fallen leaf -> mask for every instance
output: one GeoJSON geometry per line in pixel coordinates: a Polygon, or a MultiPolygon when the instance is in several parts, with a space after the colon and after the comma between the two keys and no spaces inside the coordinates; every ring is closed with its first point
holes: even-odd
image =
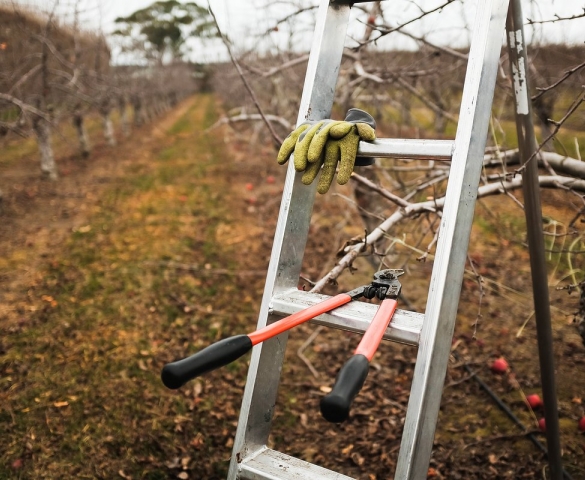
{"type": "Polygon", "coordinates": [[[354,452],[351,456],[352,461],[357,465],[360,466],[364,464],[365,460],[363,456],[356,452],[354,452]]]}
{"type": "Polygon", "coordinates": [[[193,389],[193,393],[194,397],[199,397],[202,392],[203,388],[201,382],[198,382],[198,381],[194,383],[193,389]]]}
{"type": "Polygon", "coordinates": [[[300,416],[300,422],[302,426],[306,428],[308,425],[308,417],[305,413],[301,413],[300,416]]]}
{"type": "Polygon", "coordinates": [[[59,402],[54,402],[53,405],[57,408],[62,408],[67,406],[70,404],[66,401],[57,401],[59,402]]]}
{"type": "Polygon", "coordinates": [[[352,450],[353,450],[354,446],[353,444],[350,444],[341,451],[344,456],[345,456],[349,455],[352,450]]]}
{"type": "Polygon", "coordinates": [[[178,474],[177,477],[178,478],[182,480],[188,480],[189,478],[189,476],[187,472],[182,472],[178,474]]]}
{"type": "Polygon", "coordinates": [[[180,459],[179,457],[175,457],[170,461],[165,463],[165,466],[170,469],[180,468],[180,459]]]}
{"type": "Polygon", "coordinates": [[[198,433],[194,439],[190,442],[190,445],[196,449],[198,449],[204,444],[204,440],[202,434],[200,433],[198,433]]]}

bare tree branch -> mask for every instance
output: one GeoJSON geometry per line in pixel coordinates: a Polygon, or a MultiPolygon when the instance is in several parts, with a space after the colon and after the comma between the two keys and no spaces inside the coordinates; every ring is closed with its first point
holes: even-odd
{"type": "Polygon", "coordinates": [[[13,104],[19,107],[23,112],[27,112],[37,116],[47,121],[47,122],[51,122],[51,119],[49,115],[43,112],[35,107],[24,102],[11,95],[3,93],[0,93],[0,100],[4,100],[13,104]]]}
{"type": "MultiPolygon", "coordinates": [[[[393,227],[406,218],[411,218],[428,211],[437,212],[444,208],[445,196],[423,202],[411,204],[407,207],[396,210],[361,242],[345,247],[343,256],[339,261],[325,276],[315,283],[312,292],[319,292],[328,284],[335,281],[345,269],[350,268],[354,261],[367,246],[373,244],[387,234],[393,227]]],[[[544,188],[556,188],[560,185],[567,186],[574,190],[585,192],[585,180],[577,180],[571,177],[555,176],[540,176],[539,181],[540,186],[544,188]]],[[[511,180],[480,186],[478,190],[478,198],[500,194],[506,191],[522,188],[522,176],[511,180]]]]}
{"type": "Polygon", "coordinates": [[[274,130],[271,123],[266,117],[252,88],[247,81],[237,60],[234,56],[228,41],[222,32],[216,17],[210,5],[209,6],[209,11],[215,23],[218,33],[224,44],[237,71],[253,101],[258,111],[271,134],[276,144],[281,145],[283,141],[274,130]]]}
{"type": "Polygon", "coordinates": [[[531,97],[531,100],[534,101],[543,95],[548,91],[553,89],[557,87],[570,77],[572,75],[577,72],[585,66],[585,60],[584,62],[570,69],[565,71],[563,76],[559,80],[552,84],[547,87],[536,87],[539,93],[531,97]]]}
{"type": "Polygon", "coordinates": [[[227,116],[223,117],[216,122],[205,130],[206,132],[214,129],[224,124],[229,123],[256,121],[267,119],[270,121],[275,122],[280,124],[287,130],[293,130],[294,126],[290,122],[284,118],[276,115],[267,114],[263,117],[259,114],[250,114],[243,113],[233,116],[227,116]]]}
{"type": "Polygon", "coordinates": [[[553,138],[554,138],[562,126],[566,121],[577,109],[585,100],[585,90],[584,88],[574,101],[565,114],[559,121],[555,121],[549,118],[549,122],[555,125],[555,127],[551,133],[543,140],[535,151],[531,155],[526,161],[523,166],[516,170],[513,175],[523,172],[526,168],[527,164],[533,160],[541,151],[546,143],[553,138]]]}
{"type": "Polygon", "coordinates": [[[569,17],[560,17],[559,15],[555,14],[555,18],[553,19],[543,20],[539,21],[528,19],[527,20],[526,24],[529,25],[540,24],[551,23],[555,23],[561,21],[573,20],[576,19],[585,17],[585,8],[583,8],[583,13],[574,15],[569,17]]]}

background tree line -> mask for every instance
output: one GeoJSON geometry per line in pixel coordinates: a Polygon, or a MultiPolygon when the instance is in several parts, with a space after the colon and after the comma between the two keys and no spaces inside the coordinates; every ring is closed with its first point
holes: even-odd
{"type": "MultiPolygon", "coordinates": [[[[76,2],[72,7],[73,23],[64,23],[56,13],[57,2],[52,3],[52,10],[45,14],[11,4],[0,4],[0,135],[34,135],[38,144],[42,176],[52,180],[58,179],[58,167],[52,147],[53,135],[64,136],[62,126],[71,121],[77,138],[68,140],[78,142],[80,158],[89,158],[92,148],[86,127],[88,116],[98,116],[108,145],[115,146],[118,140],[132,134],[132,128],[154,119],[186,96],[194,92],[204,76],[203,69],[181,60],[179,52],[183,38],[182,32],[158,26],[158,15],[166,14],[173,18],[177,2],[158,2],[152,13],[147,11],[133,17],[119,19],[118,23],[122,28],[108,38],[103,32],[88,30],[80,23],[80,3],[76,2]],[[120,42],[130,61],[126,64],[113,64],[110,43],[120,42]],[[112,119],[114,114],[118,115],[120,131],[116,133],[112,119]],[[142,27],[131,31],[138,23],[142,27]]],[[[180,22],[191,23],[187,14],[180,17],[180,22]]]]}

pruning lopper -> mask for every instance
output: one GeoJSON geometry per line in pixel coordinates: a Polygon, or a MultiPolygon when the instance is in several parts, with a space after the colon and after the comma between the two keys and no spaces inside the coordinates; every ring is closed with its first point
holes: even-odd
{"type": "Polygon", "coordinates": [[[386,269],[375,273],[371,283],[347,292],[336,295],[326,300],[282,319],[251,333],[228,337],[213,344],[187,358],[164,365],[161,375],[164,386],[176,390],[189,380],[228,364],[247,353],[253,346],[274,337],[322,314],[362,297],[369,299],[378,298],[381,302],[379,308],[351,358],[343,365],[338,374],[333,389],[321,401],[320,408],[325,419],[332,422],[342,422],[348,417],[351,404],[363,385],[368,373],[369,365],[397,308],[397,299],[401,290],[401,285],[397,278],[405,272],[401,269],[386,269]]]}

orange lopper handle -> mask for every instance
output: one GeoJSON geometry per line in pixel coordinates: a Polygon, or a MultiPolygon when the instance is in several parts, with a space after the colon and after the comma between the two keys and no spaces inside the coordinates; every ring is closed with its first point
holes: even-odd
{"type": "Polygon", "coordinates": [[[342,422],[348,418],[352,403],[364,384],[369,370],[369,363],[373,357],[394,314],[397,307],[397,300],[385,299],[381,303],[375,316],[362,338],[352,357],[343,365],[338,374],[332,391],[322,398],[320,405],[321,413],[326,420],[336,423],[342,422]]]}
{"type": "Polygon", "coordinates": [[[352,297],[348,294],[342,293],[328,299],[301,311],[291,315],[247,335],[254,345],[260,343],[295,327],[322,314],[332,310],[351,301],[352,297]]]}
{"type": "Polygon", "coordinates": [[[384,334],[394,314],[397,307],[397,301],[393,299],[386,299],[382,301],[376,314],[370,325],[364,334],[359,344],[354,353],[356,355],[363,355],[370,361],[371,361],[380,344],[384,334]]]}

